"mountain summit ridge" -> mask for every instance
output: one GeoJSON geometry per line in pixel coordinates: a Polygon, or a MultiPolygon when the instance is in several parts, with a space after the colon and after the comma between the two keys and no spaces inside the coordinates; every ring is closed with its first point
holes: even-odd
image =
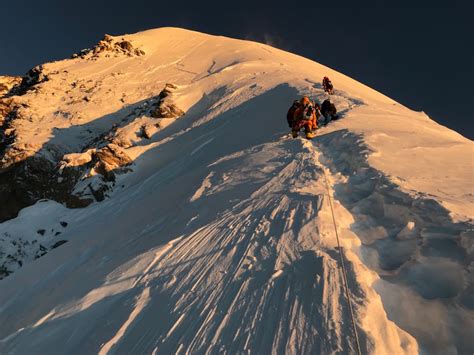
{"type": "Polygon", "coordinates": [[[5,200],[0,228],[0,264],[4,275],[16,271],[0,282],[0,351],[23,353],[33,350],[47,353],[220,351],[237,352],[350,352],[356,349],[341,277],[328,198],[334,198],[334,211],[346,259],[358,330],[364,353],[470,352],[474,346],[468,334],[473,330],[472,277],[472,165],[468,152],[473,142],[342,74],[308,59],[258,43],[213,36],[176,28],[163,28],[120,36],[108,36],[95,47],[65,60],[43,64],[22,81],[22,90],[9,89],[0,104],[7,108],[0,124],[5,135],[1,152],[0,192],[5,200]],[[331,98],[343,118],[320,129],[314,141],[289,138],[284,114],[294,99],[306,94],[321,103],[327,96],[319,85],[326,74],[332,79],[336,89],[331,98]],[[35,294],[34,303],[26,295],[35,294]]]}

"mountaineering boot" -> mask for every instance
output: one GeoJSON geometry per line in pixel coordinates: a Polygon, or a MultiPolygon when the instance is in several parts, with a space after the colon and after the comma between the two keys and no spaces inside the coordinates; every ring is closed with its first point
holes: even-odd
{"type": "Polygon", "coordinates": [[[316,133],[309,131],[306,132],[306,137],[307,139],[311,139],[315,137],[316,135],[316,133]]]}
{"type": "Polygon", "coordinates": [[[291,131],[292,138],[297,138],[298,136],[298,131],[294,130],[291,131]]]}

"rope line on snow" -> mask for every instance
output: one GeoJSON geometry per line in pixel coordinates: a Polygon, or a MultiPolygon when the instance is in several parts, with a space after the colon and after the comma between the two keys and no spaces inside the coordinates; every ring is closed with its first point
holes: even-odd
{"type": "Polygon", "coordinates": [[[343,251],[340,242],[337,227],[333,206],[330,191],[329,185],[326,173],[323,167],[323,172],[329,201],[336,238],[338,247],[341,264],[342,271],[344,282],[344,286],[347,300],[349,307],[355,339],[357,351],[358,355],[362,355],[360,345],[358,333],[356,326],[354,314],[348,285],[347,276],[343,255],[343,251]]]}

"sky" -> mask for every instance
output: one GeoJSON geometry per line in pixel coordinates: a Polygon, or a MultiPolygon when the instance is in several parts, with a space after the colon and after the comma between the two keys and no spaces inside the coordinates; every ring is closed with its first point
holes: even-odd
{"type": "Polygon", "coordinates": [[[414,110],[426,112],[431,118],[469,138],[474,140],[474,123],[472,111],[474,100],[474,1],[446,1],[437,6],[435,2],[411,1],[405,7],[403,1],[375,1],[368,3],[357,1],[318,2],[314,1],[304,2],[274,1],[270,3],[256,2],[195,1],[190,4],[182,1],[116,0],[74,1],[60,0],[17,0],[13,1],[1,1],[0,60],[0,75],[21,75],[38,64],[67,57],[83,48],[92,47],[106,33],[117,35],[166,26],[181,27],[207,33],[262,42],[309,58],[343,73],[379,91],[414,110]]]}

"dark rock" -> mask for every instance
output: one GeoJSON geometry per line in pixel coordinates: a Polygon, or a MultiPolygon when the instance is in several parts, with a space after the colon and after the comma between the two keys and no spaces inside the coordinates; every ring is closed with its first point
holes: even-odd
{"type": "Polygon", "coordinates": [[[84,208],[88,206],[95,201],[89,198],[82,198],[78,196],[73,195],[69,195],[65,201],[67,207],[70,208],[84,208]]]}
{"type": "Polygon", "coordinates": [[[26,73],[17,89],[14,93],[16,95],[22,95],[37,85],[44,82],[49,80],[49,76],[44,73],[44,69],[41,65],[33,68],[26,73]]]}
{"type": "Polygon", "coordinates": [[[143,50],[135,48],[131,42],[126,40],[122,39],[118,41],[112,36],[106,34],[103,39],[99,41],[97,45],[92,48],[88,49],[81,50],[78,54],[73,54],[72,58],[83,58],[95,60],[104,52],[106,57],[109,57],[111,53],[116,55],[121,54],[131,56],[138,56],[145,55],[145,52],[143,50]]]}
{"type": "Polygon", "coordinates": [[[0,97],[7,96],[8,96],[11,91],[17,86],[21,83],[22,78],[21,77],[11,76],[0,76],[0,97]]]}
{"type": "Polygon", "coordinates": [[[8,276],[13,272],[11,271],[6,267],[4,265],[0,265],[0,280],[8,276]]]}
{"type": "Polygon", "coordinates": [[[102,175],[106,181],[115,181],[115,173],[120,172],[120,168],[128,165],[132,163],[132,159],[128,156],[122,148],[115,144],[111,143],[93,154],[92,159],[94,166],[94,170],[98,173],[102,175]]]}
{"type": "Polygon", "coordinates": [[[54,249],[66,243],[68,241],[66,240],[61,240],[52,245],[51,249],[54,249]]]}
{"type": "Polygon", "coordinates": [[[58,172],[57,165],[39,155],[25,158],[20,152],[16,155],[12,155],[13,159],[6,159],[0,162],[0,202],[0,222],[16,217],[20,210],[31,205],[42,199],[54,200],[60,202],[65,203],[67,207],[72,208],[84,207],[90,204],[92,200],[82,200],[71,194],[74,187],[80,176],[81,172],[75,169],[68,168],[58,172]],[[61,182],[57,182],[59,177],[61,177],[61,182]],[[50,183],[55,180],[54,184],[50,183]]]}
{"type": "Polygon", "coordinates": [[[36,253],[34,258],[37,259],[45,255],[46,254],[47,254],[48,249],[42,245],[40,245],[38,251],[36,253]]]}
{"type": "Polygon", "coordinates": [[[151,139],[152,133],[150,129],[149,125],[145,124],[140,127],[140,131],[139,136],[144,138],[147,139],[151,139]]]}
{"type": "Polygon", "coordinates": [[[173,85],[174,84],[167,83],[164,88],[159,95],[157,103],[154,108],[151,112],[151,116],[155,118],[178,118],[184,115],[186,113],[175,105],[172,99],[173,90],[177,89],[177,86],[173,85]]]}
{"type": "Polygon", "coordinates": [[[65,228],[66,227],[68,226],[68,223],[64,221],[62,221],[61,220],[60,225],[65,228]]]}
{"type": "Polygon", "coordinates": [[[109,35],[110,34],[105,34],[104,37],[103,41],[110,43],[112,43],[114,39],[113,36],[109,35]]]}
{"type": "Polygon", "coordinates": [[[98,189],[94,189],[91,184],[88,184],[88,187],[91,193],[95,200],[99,202],[104,200],[105,198],[105,192],[107,188],[107,186],[105,185],[101,185],[98,189]]]}
{"type": "Polygon", "coordinates": [[[43,236],[44,236],[45,232],[46,232],[45,229],[41,229],[37,230],[37,233],[43,236]]]}
{"type": "Polygon", "coordinates": [[[123,41],[117,43],[118,46],[124,50],[128,52],[132,52],[134,49],[133,44],[132,46],[131,42],[123,40],[123,41]]]}

